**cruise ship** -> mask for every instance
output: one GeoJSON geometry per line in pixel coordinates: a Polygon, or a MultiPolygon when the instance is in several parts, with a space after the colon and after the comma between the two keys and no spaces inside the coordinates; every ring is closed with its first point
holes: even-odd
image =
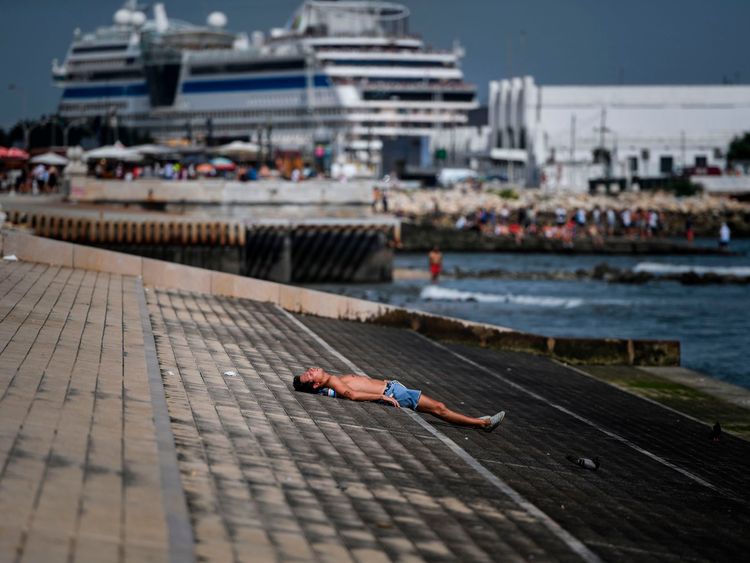
{"type": "Polygon", "coordinates": [[[319,151],[321,146],[336,158],[385,173],[411,166],[430,166],[432,137],[441,130],[467,123],[469,110],[477,108],[476,87],[465,82],[460,65],[464,50],[456,43],[450,51],[431,48],[409,30],[409,8],[392,2],[341,0],[307,0],[294,12],[285,27],[247,34],[227,31],[227,18],[220,11],[209,14],[205,25],[196,25],[168,17],[164,4],[154,4],[149,18],[144,7],[131,0],[114,14],[114,23],[87,34],[77,31],[62,65],[53,61],[53,80],[63,90],[58,113],[68,121],[99,117],[117,121],[120,125],[141,128],[160,141],[183,139],[213,142],[241,138],[267,142],[277,149],[319,151]]]}

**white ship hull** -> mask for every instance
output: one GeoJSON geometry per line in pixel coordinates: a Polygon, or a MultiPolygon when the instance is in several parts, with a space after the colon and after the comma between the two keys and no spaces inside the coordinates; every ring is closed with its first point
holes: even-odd
{"type": "Polygon", "coordinates": [[[193,26],[167,19],[163,7],[155,9],[155,20],[144,20],[138,25],[121,23],[75,40],[63,65],[54,69],[56,81],[63,89],[59,113],[68,120],[104,117],[150,132],[153,137],[162,141],[188,137],[197,140],[269,136],[276,147],[311,150],[316,142],[335,143],[339,150],[353,149],[367,142],[367,161],[372,161],[372,141],[392,137],[429,138],[438,130],[467,123],[467,112],[477,106],[475,88],[465,83],[458,63],[461,51],[432,51],[411,35],[387,35],[391,21],[409,14],[404,7],[378,2],[329,2],[309,0],[297,11],[292,25],[252,42],[216,28],[193,26]],[[356,29],[360,34],[339,31],[341,6],[354,23],[342,29],[356,29]]]}

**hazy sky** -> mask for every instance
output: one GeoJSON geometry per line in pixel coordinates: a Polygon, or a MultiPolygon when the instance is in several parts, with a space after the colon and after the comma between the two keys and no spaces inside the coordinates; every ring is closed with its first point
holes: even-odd
{"type": "MultiPolygon", "coordinates": [[[[719,83],[726,78],[744,83],[750,82],[747,31],[750,21],[750,0],[403,0],[412,11],[411,30],[422,35],[433,46],[447,48],[458,38],[467,50],[463,65],[467,80],[478,84],[481,98],[486,99],[488,80],[522,73],[533,75],[539,84],[664,83],[719,83]]],[[[51,59],[63,59],[76,26],[86,31],[110,22],[113,14],[123,3],[118,0],[0,0],[0,67],[3,71],[0,83],[0,127],[8,127],[23,114],[24,98],[28,117],[55,112],[61,91],[51,85],[51,59]],[[8,89],[8,84],[16,84],[14,92],[8,89]]],[[[201,24],[210,11],[221,10],[228,14],[230,30],[249,31],[282,26],[301,0],[165,0],[169,16],[201,24]]]]}

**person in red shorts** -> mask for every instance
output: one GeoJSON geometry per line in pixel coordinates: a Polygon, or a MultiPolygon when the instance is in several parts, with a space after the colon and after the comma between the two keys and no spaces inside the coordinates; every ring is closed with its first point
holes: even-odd
{"type": "Polygon", "coordinates": [[[435,245],[428,255],[429,259],[429,266],[431,277],[431,283],[437,283],[440,274],[442,270],[442,266],[443,256],[438,247],[435,245]]]}

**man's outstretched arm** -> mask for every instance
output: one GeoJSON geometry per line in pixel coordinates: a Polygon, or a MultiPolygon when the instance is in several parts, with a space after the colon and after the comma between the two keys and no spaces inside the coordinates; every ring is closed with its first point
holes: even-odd
{"type": "Polygon", "coordinates": [[[327,385],[334,390],[338,396],[355,401],[379,401],[381,400],[391,404],[396,407],[401,407],[394,398],[381,394],[353,390],[345,383],[335,376],[331,376],[327,385]]]}

